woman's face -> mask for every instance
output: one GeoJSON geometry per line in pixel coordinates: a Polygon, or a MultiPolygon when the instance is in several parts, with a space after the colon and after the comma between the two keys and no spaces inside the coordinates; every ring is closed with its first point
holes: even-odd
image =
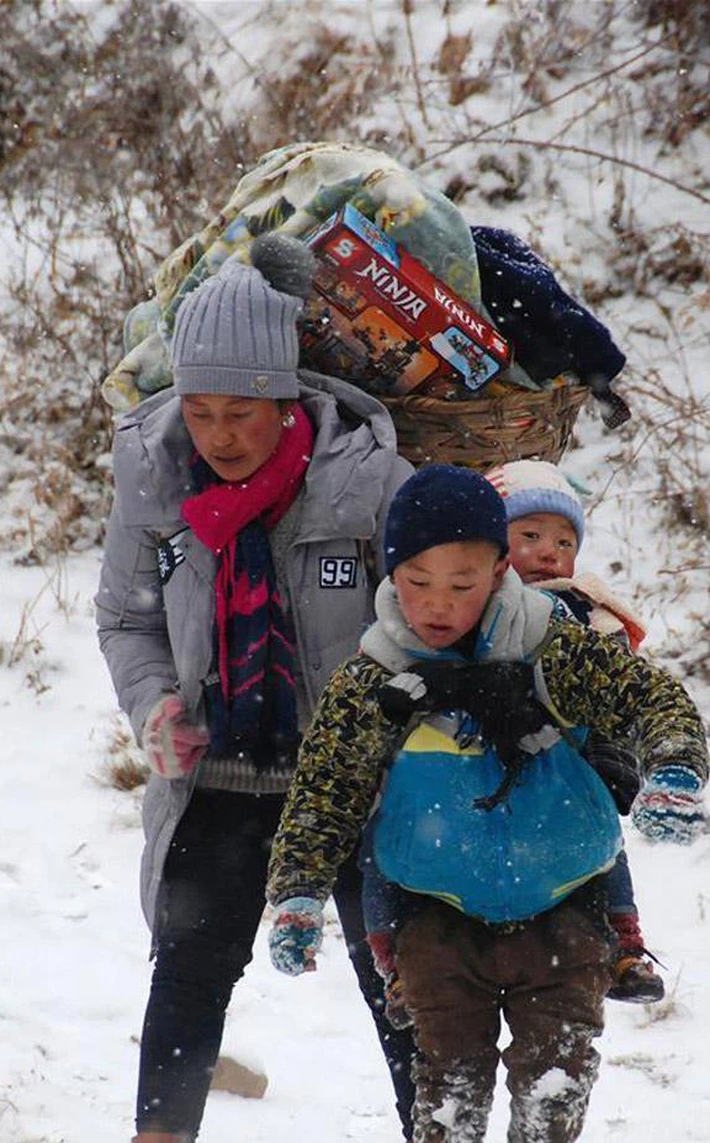
{"type": "Polygon", "coordinates": [[[275,400],[244,397],[234,397],[212,394],[194,394],[181,398],[182,417],[197,451],[219,477],[228,482],[242,482],[260,468],[276,449],[283,427],[284,410],[275,400]]]}

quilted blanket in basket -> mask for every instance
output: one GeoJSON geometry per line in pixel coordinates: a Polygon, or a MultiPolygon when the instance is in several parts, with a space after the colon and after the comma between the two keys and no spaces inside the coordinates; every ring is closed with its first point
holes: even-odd
{"type": "MultiPolygon", "coordinates": [[[[469,226],[455,205],[391,157],[358,144],[301,141],[268,153],[240,180],[228,202],[205,227],[182,244],[162,263],[155,276],[155,297],[131,310],[124,324],[124,357],[103,383],[103,396],[116,410],[124,410],[172,383],[168,354],[176,313],[183,299],[233,255],[248,261],[250,244],[257,234],[272,229],[298,236],[305,234],[349,202],[487,319],[492,320],[483,302],[476,247],[469,226]]],[[[502,381],[535,391],[551,384],[547,379],[534,379],[516,362],[501,377],[502,381]]]]}

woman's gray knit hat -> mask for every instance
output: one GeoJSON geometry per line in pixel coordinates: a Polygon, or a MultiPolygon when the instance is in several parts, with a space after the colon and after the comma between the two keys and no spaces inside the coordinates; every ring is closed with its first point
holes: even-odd
{"type": "Polygon", "coordinates": [[[310,290],[315,266],[314,255],[305,244],[291,236],[270,232],[255,238],[250,250],[252,266],[246,265],[233,256],[226,260],[218,272],[204,282],[182,302],[177,312],[170,352],[175,389],[179,395],[202,394],[279,399],[292,399],[298,396],[297,370],[299,358],[297,319],[302,309],[302,302],[310,290]]]}

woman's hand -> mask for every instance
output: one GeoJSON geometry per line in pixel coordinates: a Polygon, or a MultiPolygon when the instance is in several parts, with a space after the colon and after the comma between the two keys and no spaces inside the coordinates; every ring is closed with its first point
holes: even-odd
{"type": "Polygon", "coordinates": [[[188,776],[194,769],[206,751],[209,741],[209,734],[206,728],[197,726],[187,721],[183,703],[177,695],[166,695],[153,707],[146,720],[142,736],[143,748],[148,764],[155,773],[164,778],[178,778],[188,776]]]}

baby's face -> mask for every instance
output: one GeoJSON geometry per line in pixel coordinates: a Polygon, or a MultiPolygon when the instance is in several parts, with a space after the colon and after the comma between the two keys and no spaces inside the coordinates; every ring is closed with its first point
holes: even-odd
{"type": "Polygon", "coordinates": [[[510,562],[525,584],[532,584],[560,577],[570,577],[574,574],[578,543],[575,529],[568,519],[558,514],[540,513],[525,516],[511,522],[508,531],[510,550],[510,562]]]}
{"type": "Polygon", "coordinates": [[[508,564],[507,558],[500,558],[498,547],[487,542],[472,541],[439,545],[426,550],[397,566],[392,577],[396,588],[399,605],[406,622],[424,644],[432,649],[443,649],[454,644],[479,622],[491,593],[499,587],[508,564]]]}

